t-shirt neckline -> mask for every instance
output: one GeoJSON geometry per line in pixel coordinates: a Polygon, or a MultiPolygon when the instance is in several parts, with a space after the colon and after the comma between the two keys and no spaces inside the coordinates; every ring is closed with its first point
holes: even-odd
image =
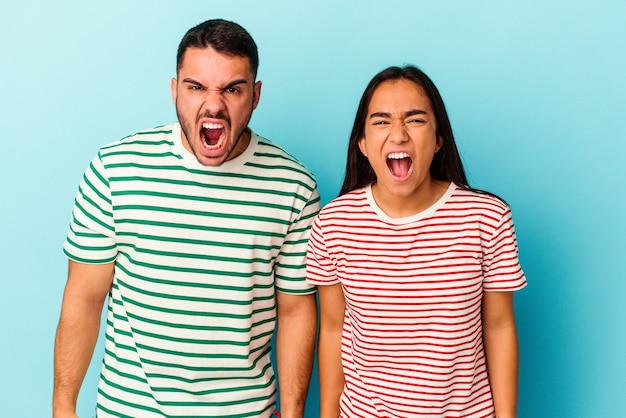
{"type": "Polygon", "coordinates": [[[418,213],[405,217],[395,218],[388,215],[380,208],[373,197],[372,188],[372,184],[365,187],[365,194],[368,203],[379,218],[386,223],[399,225],[412,223],[431,216],[440,208],[444,205],[457,187],[452,181],[442,196],[434,203],[429,207],[418,213]]]}

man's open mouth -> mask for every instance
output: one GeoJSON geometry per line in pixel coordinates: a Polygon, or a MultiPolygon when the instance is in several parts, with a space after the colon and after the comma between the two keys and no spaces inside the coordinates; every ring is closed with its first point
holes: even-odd
{"type": "Polygon", "coordinates": [[[203,140],[205,147],[209,149],[218,149],[222,144],[224,140],[224,126],[219,123],[203,123],[201,131],[201,136],[203,140]]]}

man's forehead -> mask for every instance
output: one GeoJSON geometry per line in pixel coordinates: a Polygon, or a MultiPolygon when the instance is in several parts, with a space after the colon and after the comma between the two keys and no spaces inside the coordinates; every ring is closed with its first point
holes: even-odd
{"type": "Polygon", "coordinates": [[[178,72],[180,76],[184,74],[208,74],[219,75],[223,77],[239,78],[253,76],[250,61],[248,57],[227,54],[217,51],[211,47],[203,48],[190,47],[186,51],[184,55],[178,72]]]}

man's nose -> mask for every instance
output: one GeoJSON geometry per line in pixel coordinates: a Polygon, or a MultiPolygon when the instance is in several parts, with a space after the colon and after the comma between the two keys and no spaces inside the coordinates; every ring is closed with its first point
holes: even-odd
{"type": "Polygon", "coordinates": [[[211,90],[207,90],[204,99],[202,110],[203,111],[210,114],[215,115],[219,113],[225,109],[225,104],[223,95],[221,91],[211,90]]]}

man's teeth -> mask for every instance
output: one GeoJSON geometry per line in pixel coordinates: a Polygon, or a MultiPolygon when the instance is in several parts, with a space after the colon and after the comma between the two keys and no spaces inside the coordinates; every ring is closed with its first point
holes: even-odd
{"type": "Polygon", "coordinates": [[[393,152],[395,153],[391,153],[386,157],[389,159],[399,159],[408,158],[410,157],[408,153],[402,152],[393,152]]]}
{"type": "Polygon", "coordinates": [[[205,123],[201,126],[205,129],[222,129],[223,127],[223,125],[218,123],[205,123]]]}

